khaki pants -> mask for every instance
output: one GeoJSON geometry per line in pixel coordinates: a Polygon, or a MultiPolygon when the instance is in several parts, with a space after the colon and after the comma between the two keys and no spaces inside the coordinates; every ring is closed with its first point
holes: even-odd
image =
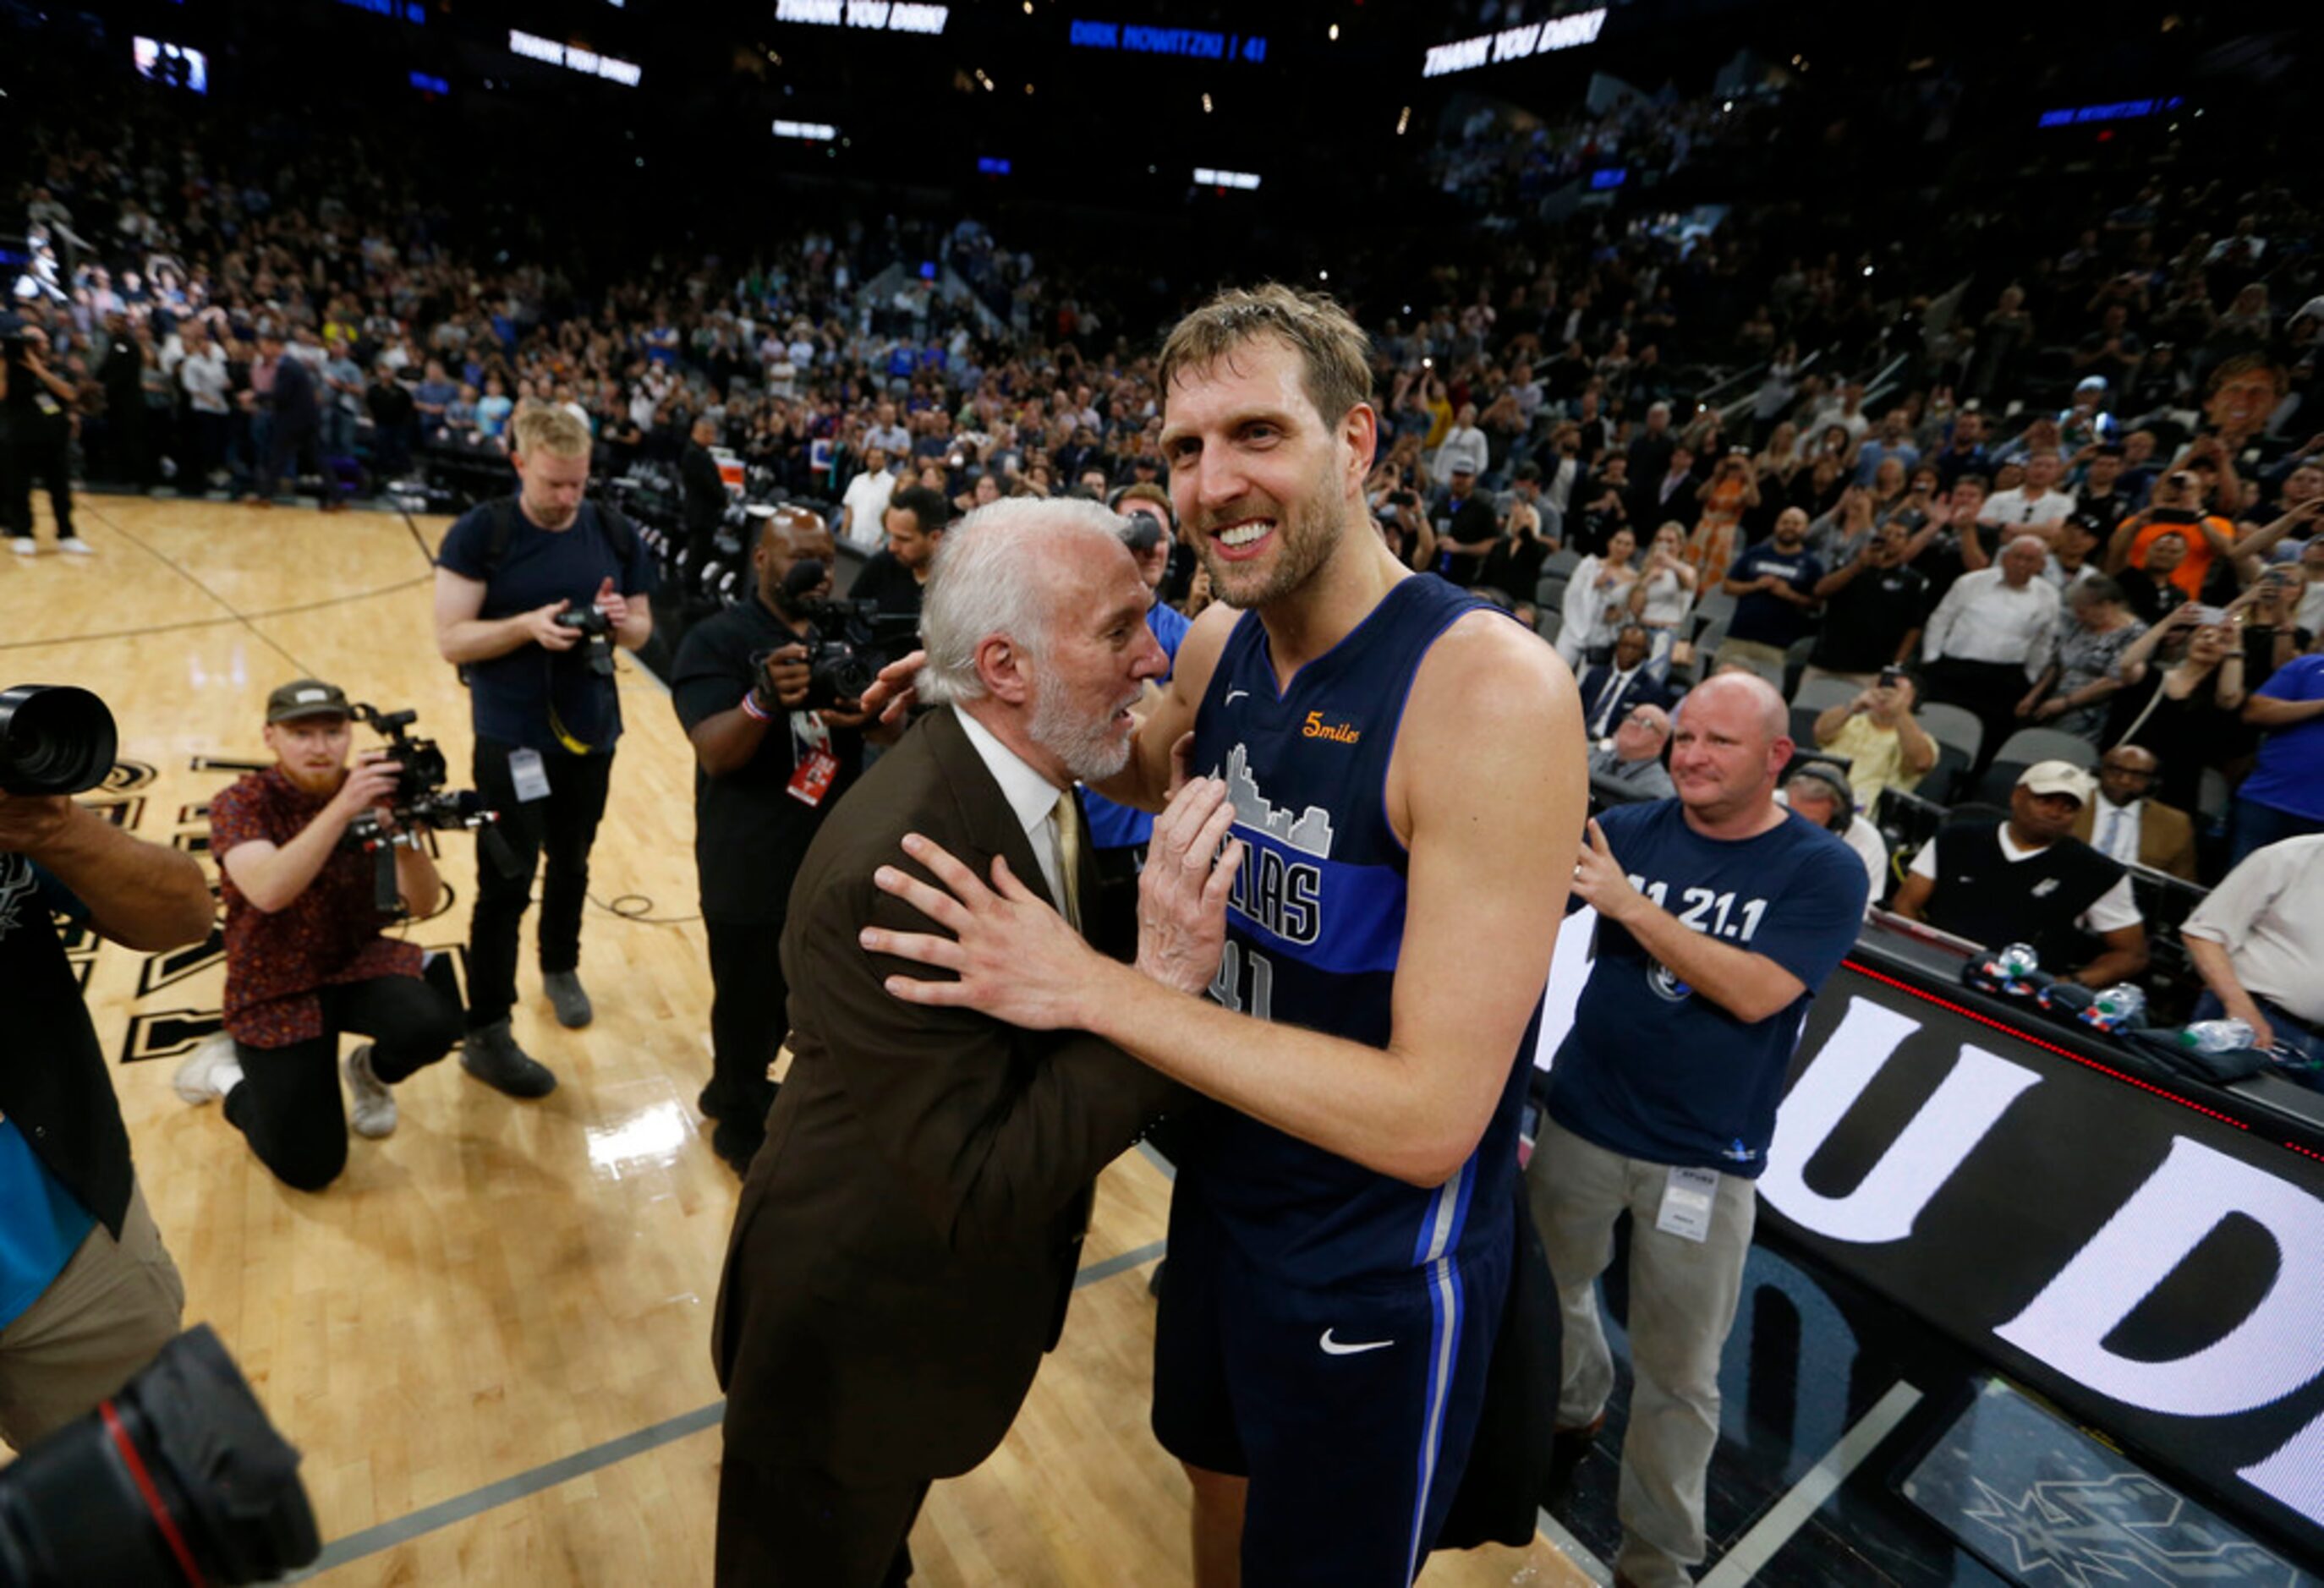
{"type": "Polygon", "coordinates": [[[1786,651],[1768,643],[1732,638],[1722,639],[1712,660],[1712,671],[1731,663],[1744,663],[1765,676],[1772,675],[1771,680],[1780,688],[1788,660],[1786,651]]]}
{"type": "Polygon", "coordinates": [[[19,1452],[90,1411],[146,1366],[179,1332],[184,1302],[183,1283],[158,1233],[140,1189],[134,1189],[118,1242],[100,1223],[93,1228],[67,1266],[26,1311],[0,1331],[0,1438],[19,1452]]]}
{"type": "Polygon", "coordinates": [[[1639,1588],[1683,1588],[1707,1550],[1704,1525],[1705,1477],[1720,1429],[1720,1358],[1734,1316],[1757,1210],[1753,1181],[1722,1174],[1713,1205],[1708,1240],[1698,1242],[1655,1227],[1669,1173],[1667,1166],[1614,1155],[1545,1120],[1527,1173],[1531,1206],[1558,1292],[1563,1324],[1563,1367],[1558,1417],[1562,1427],[1585,1426],[1602,1413],[1614,1383],[1614,1366],[1601,1321],[1595,1283],[1612,1260],[1614,1223],[1625,1209],[1632,1214],[1628,1328],[1635,1382],[1623,1451],[1617,1506],[1624,1537],[1616,1568],[1639,1588]]]}

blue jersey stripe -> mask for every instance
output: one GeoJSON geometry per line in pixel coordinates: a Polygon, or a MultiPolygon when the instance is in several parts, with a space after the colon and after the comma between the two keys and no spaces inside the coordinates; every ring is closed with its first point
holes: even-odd
{"type": "Polygon", "coordinates": [[[1261,949],[1322,972],[1342,975],[1392,973],[1397,966],[1405,922],[1406,883],[1402,873],[1386,865],[1353,864],[1304,854],[1239,822],[1233,830],[1249,846],[1230,905],[1230,928],[1261,949]]]}
{"type": "Polygon", "coordinates": [[[1458,1353],[1463,1310],[1463,1278],[1456,1259],[1444,1255],[1430,1263],[1427,1278],[1432,1308],[1432,1328],[1421,1445],[1417,1454],[1418,1469],[1407,1561],[1406,1582],[1417,1575],[1428,1509],[1442,1451],[1443,1423],[1458,1353]]]}

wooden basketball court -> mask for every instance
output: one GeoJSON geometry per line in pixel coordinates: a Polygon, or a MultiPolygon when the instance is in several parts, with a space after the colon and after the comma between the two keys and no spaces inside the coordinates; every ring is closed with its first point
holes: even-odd
{"type": "MultiPolygon", "coordinates": [[[[324,1583],[706,1583],[720,1440],[708,1346],[710,1314],[738,1182],[714,1156],[693,1099],[708,1074],[708,974],[692,863],[692,755],[659,682],[622,658],[626,734],[594,860],[581,968],[598,1017],[581,1033],[556,1026],[524,949],[516,1034],[562,1083],[546,1101],[516,1103],[468,1078],[453,1057],[398,1088],[401,1128],[383,1142],[352,1138],[346,1175],[323,1194],[297,1193],[272,1180],[215,1106],[187,1107],[170,1087],[176,1061],[217,1027],[224,970],[214,950],[148,956],[92,940],[78,959],[132,1136],[142,1184],[188,1285],[187,1321],[212,1323],[303,1462],[327,1549],[324,1583]]],[[[392,515],[84,496],[75,511],[95,558],[56,554],[42,501],[40,557],[0,557],[0,683],[76,683],[101,693],[119,721],[124,771],[97,802],[141,837],[204,852],[207,800],[257,760],[264,695],[287,679],[317,675],[384,709],[415,708],[466,787],[470,739],[466,695],[432,643],[429,554],[447,525],[392,515]]],[[[1189,1580],[1185,1482],[1147,1431],[1152,1308],[1145,1280],[1160,1251],[1169,1187],[1157,1165],[1132,1154],[1106,1172],[1068,1328],[1005,1446],[973,1474],[936,1486],[912,1541],[921,1583],[1179,1584],[1189,1580]]],[[[1434,1587],[1589,1581],[1539,1537],[1530,1548],[1439,1556],[1421,1580],[1434,1587]]],[[[474,840],[452,834],[440,843],[449,904],[408,934],[431,948],[463,943],[472,897],[474,840]]]]}

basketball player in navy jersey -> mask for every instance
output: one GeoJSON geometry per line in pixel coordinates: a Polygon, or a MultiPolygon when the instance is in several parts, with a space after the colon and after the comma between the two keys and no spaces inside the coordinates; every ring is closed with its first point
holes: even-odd
{"type": "Polygon", "coordinates": [[[944,889],[890,867],[879,879],[951,935],[866,932],[865,946],[957,973],[949,983],[891,976],[890,992],[920,1002],[970,1005],[1019,1026],[1084,1028],[1225,1105],[1192,1116],[1179,1155],[1157,1341],[1155,1430],[1193,1481],[1198,1584],[1409,1584],[1433,1544],[1465,1463],[1512,1262],[1518,1119],[1528,1054],[1587,805],[1582,718],[1572,675],[1538,638],[1448,584],[1402,567],[1368,518],[1362,494],[1378,433],[1364,334],[1330,300],[1272,286],[1225,292],[1177,326],[1163,350],[1164,448],[1174,500],[1221,597],[1185,638],[1168,688],[1150,702],[1129,769],[1101,789],[1120,802],[1160,808],[1176,756],[1200,774],[1180,798],[1231,800],[1244,854],[1230,908],[1227,947],[1208,1002],[1174,992],[1093,953],[1001,866],[989,883],[917,837],[905,849],[944,889]]]}

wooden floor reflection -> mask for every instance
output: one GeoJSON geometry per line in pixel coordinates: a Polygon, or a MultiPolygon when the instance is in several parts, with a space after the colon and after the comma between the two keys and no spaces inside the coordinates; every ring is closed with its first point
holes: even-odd
{"type": "MultiPolygon", "coordinates": [[[[345,1177],[320,1196],[287,1190],[259,1167],[216,1107],[186,1107],[169,1085],[175,1060],[216,1026],[223,969],[212,954],[146,956],[103,945],[87,963],[87,985],[154,1214],[188,1282],[189,1320],[211,1322],[294,1445],[327,1540],[357,1536],[705,1408],[717,1398],[707,1351],[709,1315],[737,1183],[713,1155],[692,1099],[707,1073],[707,975],[691,853],[691,755],[659,685],[624,657],[620,684],[628,727],[593,866],[589,909],[581,965],[598,1018],[581,1033],[555,1026],[528,957],[520,976],[517,1036],[562,1082],[546,1101],[519,1103],[481,1086],[448,1060],[398,1089],[401,1126],[383,1142],[353,1139],[345,1177]]],[[[118,718],[127,776],[102,798],[139,836],[202,851],[207,800],[263,752],[259,730],[267,690],[308,673],[387,709],[414,708],[465,785],[470,750],[466,696],[431,643],[429,556],[446,524],[396,516],[95,497],[81,499],[78,526],[97,557],[53,552],[42,505],[42,556],[0,559],[0,682],[76,683],[99,691],[118,718]]],[[[1187,1581],[1185,1482],[1146,1430],[1151,1310],[1139,1265],[1087,1285],[1011,1438],[981,1470],[936,1489],[912,1542],[925,1584],[1174,1584],[1187,1581]]],[[[719,1440],[714,1426],[372,1551],[314,1579],[329,1583],[706,1583],[719,1440]]],[[[1107,1172],[1085,1260],[1095,1264],[1160,1242],[1168,1187],[1154,1167],[1133,1156],[1107,1172]]],[[[1427,1584],[1583,1583],[1582,1575],[1538,1539],[1533,1549],[1439,1557],[1427,1584]]],[[[473,841],[453,835],[441,844],[451,902],[408,935],[434,948],[461,944],[472,896],[473,841]]]]}

